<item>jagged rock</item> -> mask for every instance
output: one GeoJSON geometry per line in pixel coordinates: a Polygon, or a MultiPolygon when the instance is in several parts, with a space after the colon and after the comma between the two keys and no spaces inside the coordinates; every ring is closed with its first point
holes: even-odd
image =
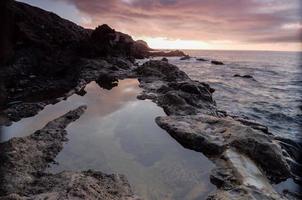
{"type": "Polygon", "coordinates": [[[217,65],[224,65],[224,63],[220,61],[212,60],[214,61],[211,61],[212,64],[217,65]]]}
{"type": "Polygon", "coordinates": [[[139,76],[140,86],[146,91],[139,97],[142,99],[151,99],[161,106],[168,115],[190,115],[200,113],[205,113],[210,114],[217,115],[216,104],[212,97],[212,93],[214,90],[207,84],[196,81],[192,81],[184,72],[180,71],[177,67],[166,62],[160,61],[149,61],[141,66],[136,70],[139,76]]]}

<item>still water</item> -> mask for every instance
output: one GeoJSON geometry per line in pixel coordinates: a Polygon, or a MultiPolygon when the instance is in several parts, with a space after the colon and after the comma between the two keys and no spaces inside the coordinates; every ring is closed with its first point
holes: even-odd
{"type": "Polygon", "coordinates": [[[28,118],[3,129],[5,140],[13,136],[23,136],[43,127],[49,121],[83,104],[87,105],[88,109],[80,119],[68,126],[67,131],[69,140],[55,160],[57,164],[50,165],[48,171],[56,173],[66,170],[86,170],[90,169],[102,171],[106,173],[120,173],[126,175],[135,193],[145,199],[203,199],[216,188],[209,182],[209,172],[214,165],[202,154],[184,148],[180,145],[163,130],[158,127],[154,120],[158,116],[165,115],[163,110],[150,101],[143,101],[136,98],[141,90],[138,86],[138,81],[134,79],[121,80],[118,86],[110,90],[101,89],[94,81],[84,88],[87,93],[83,96],[74,95],[67,99],[54,105],[48,106],[35,117],[28,118]]]}

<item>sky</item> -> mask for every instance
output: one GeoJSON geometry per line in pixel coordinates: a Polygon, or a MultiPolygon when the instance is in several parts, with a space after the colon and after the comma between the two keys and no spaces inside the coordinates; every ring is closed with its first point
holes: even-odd
{"type": "Polygon", "coordinates": [[[302,0],[20,0],[22,1],[53,12],[78,24],[88,28],[94,28],[102,24],[106,24],[119,31],[129,34],[135,39],[144,39],[152,48],[169,49],[209,49],[232,50],[264,50],[287,51],[302,51],[302,0]]]}

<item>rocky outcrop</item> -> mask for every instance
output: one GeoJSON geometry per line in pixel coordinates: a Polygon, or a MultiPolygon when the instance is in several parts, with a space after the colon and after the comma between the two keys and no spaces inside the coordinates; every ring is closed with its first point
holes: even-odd
{"type": "Polygon", "coordinates": [[[136,69],[137,74],[141,85],[145,90],[139,97],[141,99],[152,99],[163,108],[168,115],[172,114],[181,113],[181,115],[195,114],[199,112],[203,112],[210,113],[216,115],[215,101],[213,99],[211,94],[214,90],[207,85],[207,84],[196,81],[192,81],[184,72],[180,70],[175,66],[163,61],[149,61],[144,64],[136,69]]]}
{"type": "Polygon", "coordinates": [[[117,31],[113,29],[106,24],[98,26],[95,30],[91,31],[91,36],[86,39],[86,40],[82,42],[79,50],[81,55],[89,58],[104,57],[112,56],[128,58],[128,59],[135,58],[143,58],[148,57],[149,51],[153,50],[148,46],[146,42],[140,40],[138,41],[134,41],[131,36],[117,31]]]}
{"type": "Polygon", "coordinates": [[[14,138],[6,142],[0,144],[0,156],[1,164],[0,169],[1,173],[0,186],[0,199],[10,199],[14,200],[25,199],[95,199],[113,200],[122,199],[128,200],[133,199],[138,199],[132,192],[129,183],[123,175],[108,175],[101,172],[92,171],[76,172],[64,172],[57,174],[49,174],[44,172],[49,163],[52,162],[57,155],[62,149],[64,144],[67,140],[67,133],[65,129],[67,125],[78,119],[84,112],[87,106],[82,106],[50,122],[42,129],[37,131],[31,135],[23,138],[14,138]]]}

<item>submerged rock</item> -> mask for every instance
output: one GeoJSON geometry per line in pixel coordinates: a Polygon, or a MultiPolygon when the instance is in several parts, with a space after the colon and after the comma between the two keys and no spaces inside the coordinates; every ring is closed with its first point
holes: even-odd
{"type": "Polygon", "coordinates": [[[197,61],[203,61],[204,62],[209,60],[202,58],[201,58],[196,58],[197,61]]]}
{"type": "Polygon", "coordinates": [[[235,74],[234,77],[237,77],[250,79],[254,79],[253,76],[249,75],[245,75],[235,74]]]}
{"type": "Polygon", "coordinates": [[[224,63],[220,61],[212,60],[211,63],[215,65],[224,65],[224,63]]]}

